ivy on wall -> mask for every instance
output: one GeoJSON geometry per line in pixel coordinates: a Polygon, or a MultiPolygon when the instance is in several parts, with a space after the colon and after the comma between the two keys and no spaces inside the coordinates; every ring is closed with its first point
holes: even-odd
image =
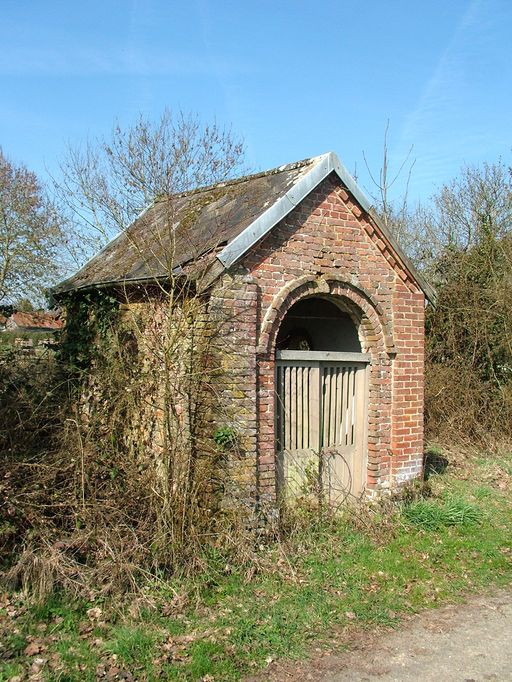
{"type": "Polygon", "coordinates": [[[94,358],[98,355],[99,341],[105,343],[118,316],[119,310],[119,300],[110,292],[99,290],[87,292],[69,292],[61,300],[67,311],[66,327],[62,339],[59,352],[59,358],[69,369],[73,374],[80,375],[89,369],[94,358]]]}

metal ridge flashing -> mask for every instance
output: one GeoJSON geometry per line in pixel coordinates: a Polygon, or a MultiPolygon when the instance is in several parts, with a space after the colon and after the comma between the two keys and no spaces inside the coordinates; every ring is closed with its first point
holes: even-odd
{"type": "Polygon", "coordinates": [[[309,172],[302,177],[279,199],[247,227],[218,254],[217,258],[226,269],[234,263],[269,232],[278,222],[284,218],[314,189],[332,172],[336,173],[347,189],[353,196],[365,212],[369,214],[404,266],[423,291],[428,300],[435,304],[436,294],[434,289],[417,270],[388,229],[376,214],[373,205],[334,152],[329,152],[317,157],[318,161],[309,172]]]}
{"type": "Polygon", "coordinates": [[[330,159],[332,152],[318,157],[318,161],[311,170],[298,180],[285,194],[266,210],[222,250],[217,257],[225,268],[229,267],[253,246],[281,220],[293,210],[332,170],[330,159]]]}
{"type": "Polygon", "coordinates": [[[376,213],[373,205],[335,154],[331,151],[328,155],[332,158],[333,169],[337,174],[350,192],[362,207],[370,216],[398,256],[407,271],[414,279],[420,287],[429,301],[435,305],[437,296],[435,290],[421,274],[417,270],[396,239],[381,219],[376,213]]]}

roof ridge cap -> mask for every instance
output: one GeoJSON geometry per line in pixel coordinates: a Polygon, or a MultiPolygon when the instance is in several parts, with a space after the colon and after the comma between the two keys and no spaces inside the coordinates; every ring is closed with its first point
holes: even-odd
{"type": "Polygon", "coordinates": [[[156,198],[155,202],[165,201],[172,198],[177,199],[188,197],[196,194],[239,184],[252,180],[277,174],[281,172],[290,171],[319,161],[329,153],[307,158],[298,161],[286,164],[263,171],[231,179],[181,192],[167,196],[163,196],[156,198]]]}

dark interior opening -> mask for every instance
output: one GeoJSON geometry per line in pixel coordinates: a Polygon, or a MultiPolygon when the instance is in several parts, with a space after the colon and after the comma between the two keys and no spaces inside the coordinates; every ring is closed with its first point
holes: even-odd
{"type": "Polygon", "coordinates": [[[331,351],[340,352],[361,352],[361,347],[356,326],[348,314],[344,312],[333,303],[325,299],[313,297],[301,300],[292,306],[282,321],[278,334],[276,346],[277,350],[331,351]]]}

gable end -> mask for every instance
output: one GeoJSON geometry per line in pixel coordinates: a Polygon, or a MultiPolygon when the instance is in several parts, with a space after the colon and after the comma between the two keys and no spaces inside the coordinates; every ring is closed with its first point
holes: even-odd
{"type": "Polygon", "coordinates": [[[416,269],[387,228],[376,214],[372,204],[340,161],[336,154],[330,152],[320,157],[318,161],[310,171],[300,179],[279,199],[217,254],[217,258],[226,269],[237,261],[278,223],[284,218],[333,171],[359,205],[368,215],[382,235],[393,253],[401,263],[405,270],[420,287],[429,301],[435,304],[436,294],[433,288],[416,269]]]}

